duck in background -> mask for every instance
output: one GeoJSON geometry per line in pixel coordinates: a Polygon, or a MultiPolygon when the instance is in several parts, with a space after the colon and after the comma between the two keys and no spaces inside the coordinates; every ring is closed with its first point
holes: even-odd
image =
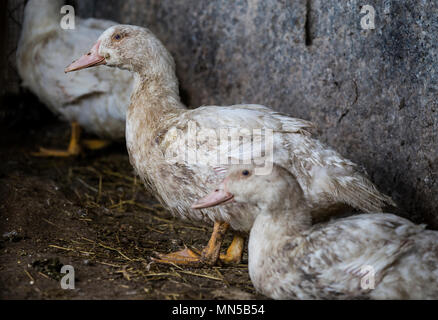
{"type": "Polygon", "coordinates": [[[63,71],[66,61],[75,56],[83,55],[83,48],[90,47],[98,36],[106,29],[116,24],[110,21],[94,19],[82,19],[75,17],[76,28],[72,30],[63,30],[60,25],[62,16],[60,12],[64,2],[60,0],[29,0],[25,7],[23,27],[17,50],[17,65],[19,74],[23,81],[23,85],[35,94],[54,113],[64,120],[72,123],[72,131],[70,143],[67,150],[50,150],[42,148],[36,156],[45,156],[66,157],[79,155],[82,145],[91,149],[97,149],[103,147],[110,141],[123,139],[125,135],[126,111],[128,107],[133,86],[133,77],[128,71],[106,68],[102,70],[94,69],[66,76],[63,71]],[[80,142],[81,127],[105,140],[85,140],[80,142]]]}
{"type": "Polygon", "coordinates": [[[336,220],[326,223],[312,225],[311,209],[297,180],[287,169],[275,165],[271,173],[266,175],[257,175],[254,166],[234,166],[228,171],[228,175],[218,189],[196,203],[192,208],[201,209],[232,202],[248,205],[256,217],[250,233],[249,246],[249,271],[251,279],[256,289],[263,294],[274,299],[438,299],[438,232],[425,230],[425,226],[415,224],[403,218],[390,214],[364,214],[336,220]]]}
{"type": "Polygon", "coordinates": [[[207,246],[200,255],[189,249],[166,255],[160,254],[159,262],[190,265],[215,264],[219,258],[220,248],[225,233],[230,226],[237,233],[223,260],[234,263],[240,262],[245,239],[237,232],[249,232],[254,221],[253,210],[244,206],[227,206],[200,211],[191,209],[192,203],[204,195],[220,181],[227,170],[228,159],[235,161],[261,161],[271,158],[296,176],[316,217],[329,212],[338,212],[341,207],[347,205],[367,211],[381,211],[384,206],[393,204],[392,200],[379,192],[369,180],[357,172],[355,164],[346,159],[311,136],[309,131],[313,126],[310,122],[290,117],[260,105],[238,105],[226,107],[203,107],[189,111],[180,101],[178,82],[173,58],[160,41],[147,28],[125,25],[118,25],[110,28],[101,35],[90,54],[84,56],[66,68],[66,73],[102,64],[131,71],[135,74],[136,83],[127,114],[126,139],[131,163],[146,185],[152,189],[164,205],[176,216],[206,223],[214,223],[214,231],[207,246]],[[272,145],[262,143],[267,131],[272,131],[272,145]],[[219,138],[223,129],[237,130],[238,134],[227,133],[225,139],[219,138]],[[250,151],[260,146],[260,154],[250,151]],[[226,163],[217,160],[226,159],[226,163]]]}

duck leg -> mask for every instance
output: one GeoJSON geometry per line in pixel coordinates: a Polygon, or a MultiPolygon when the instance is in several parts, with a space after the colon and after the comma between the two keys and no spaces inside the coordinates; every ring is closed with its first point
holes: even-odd
{"type": "Polygon", "coordinates": [[[225,255],[223,254],[220,255],[220,259],[223,263],[228,264],[233,264],[235,265],[240,264],[242,258],[245,242],[245,236],[235,234],[234,238],[225,255]]]}
{"type": "Polygon", "coordinates": [[[201,254],[201,259],[203,260],[204,264],[211,265],[211,266],[215,265],[220,256],[220,249],[226,233],[229,228],[230,227],[228,223],[219,222],[215,222],[214,229],[213,233],[210,239],[206,248],[205,247],[201,254]]]}
{"type": "Polygon", "coordinates": [[[97,150],[105,148],[111,144],[111,141],[107,140],[93,139],[85,139],[81,141],[81,144],[86,148],[90,150],[97,150]]]}
{"type": "Polygon", "coordinates": [[[66,157],[77,156],[80,154],[81,150],[79,143],[81,132],[81,128],[77,122],[73,122],[71,125],[71,136],[69,146],[67,150],[53,150],[44,148],[40,148],[40,151],[37,153],[32,153],[33,156],[40,157],[66,157]]]}
{"type": "Polygon", "coordinates": [[[32,153],[33,156],[40,157],[74,157],[80,154],[82,149],[81,146],[82,145],[86,148],[92,150],[96,150],[104,148],[108,146],[112,142],[105,140],[80,140],[81,134],[81,130],[80,125],[76,122],[71,122],[71,136],[69,146],[67,150],[55,150],[43,148],[40,148],[40,151],[36,153],[32,153]]]}
{"type": "Polygon", "coordinates": [[[181,251],[173,253],[168,254],[164,254],[156,253],[159,259],[152,258],[155,262],[167,264],[185,265],[198,267],[204,265],[215,265],[220,255],[220,250],[225,234],[229,228],[229,224],[221,222],[215,222],[213,232],[207,246],[199,254],[187,248],[181,251]]]}

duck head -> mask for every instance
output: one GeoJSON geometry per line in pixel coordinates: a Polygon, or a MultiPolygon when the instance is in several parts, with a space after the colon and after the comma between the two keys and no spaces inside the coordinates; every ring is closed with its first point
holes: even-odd
{"type": "Polygon", "coordinates": [[[233,202],[246,204],[261,212],[273,212],[287,210],[293,208],[303,207],[305,203],[303,192],[295,178],[292,174],[282,167],[274,165],[272,172],[268,175],[257,175],[256,167],[251,165],[240,165],[230,167],[227,176],[217,189],[195,203],[192,207],[194,209],[203,209],[226,204],[233,202]]]}
{"type": "Polygon", "coordinates": [[[129,25],[116,25],[106,30],[99,38],[96,43],[89,52],[68,66],[65,70],[66,73],[97,66],[102,65],[124,69],[131,71],[135,73],[151,75],[158,72],[170,72],[174,71],[174,61],[171,55],[157,38],[148,29],[141,27],[129,25]]]}

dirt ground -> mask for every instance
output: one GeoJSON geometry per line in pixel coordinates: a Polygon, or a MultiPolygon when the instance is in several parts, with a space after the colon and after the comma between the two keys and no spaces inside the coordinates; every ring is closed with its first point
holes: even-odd
{"type": "Polygon", "coordinates": [[[102,151],[88,151],[81,157],[70,159],[46,159],[36,158],[31,155],[39,146],[61,148],[67,145],[69,137],[69,125],[49,117],[42,124],[32,121],[0,127],[0,299],[259,299],[252,286],[247,271],[247,255],[240,266],[195,269],[158,265],[150,261],[154,251],[169,252],[182,248],[186,245],[201,249],[208,240],[211,230],[209,226],[195,226],[172,218],[145,189],[135,177],[123,144],[115,144],[102,151]],[[75,268],[76,290],[62,290],[60,283],[62,265],[71,265],[75,268]]]}

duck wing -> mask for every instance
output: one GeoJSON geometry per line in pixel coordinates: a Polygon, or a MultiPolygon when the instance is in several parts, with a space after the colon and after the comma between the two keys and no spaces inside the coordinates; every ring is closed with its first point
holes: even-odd
{"type": "Polygon", "coordinates": [[[90,71],[78,73],[73,76],[66,75],[63,70],[68,62],[72,57],[76,56],[83,50],[93,44],[94,37],[100,33],[97,30],[87,35],[88,28],[83,27],[78,20],[77,30],[63,30],[59,28],[53,28],[49,32],[37,34],[34,38],[27,34],[26,41],[21,42],[18,50],[17,61],[19,72],[23,80],[23,85],[29,88],[34,92],[49,106],[55,109],[69,104],[82,97],[96,93],[104,93],[109,91],[109,87],[106,83],[101,83],[95,73],[90,71]]]}
{"type": "MultiPolygon", "coordinates": [[[[88,69],[78,73],[65,74],[64,69],[73,57],[82,56],[84,50],[91,48],[94,42],[107,27],[116,24],[109,21],[94,19],[84,19],[76,18],[76,30],[65,30],[61,29],[57,20],[49,24],[50,20],[46,22],[47,26],[41,29],[30,23],[24,24],[29,30],[23,30],[17,53],[17,62],[19,74],[23,80],[23,85],[33,92],[55,113],[69,121],[79,121],[86,129],[105,136],[122,137],[124,133],[124,124],[125,116],[133,86],[133,78],[129,72],[121,70],[107,68],[98,70],[103,67],[88,69]]],[[[25,17],[25,22],[30,19],[33,12],[28,10],[25,17]]]]}
{"type": "MultiPolygon", "coordinates": [[[[301,287],[316,297],[320,291],[324,296],[318,298],[366,297],[371,291],[373,287],[364,287],[364,281],[370,281],[375,281],[375,288],[403,256],[412,251],[415,246],[415,236],[424,231],[425,226],[416,225],[405,219],[389,214],[365,214],[340,220],[322,225],[317,225],[300,237],[291,239],[284,248],[284,259],[288,259],[291,269],[297,270],[303,280],[301,287]]],[[[373,283],[367,282],[367,286],[373,283]]]]}
{"type": "MultiPolygon", "coordinates": [[[[282,150],[280,137],[282,133],[291,133],[303,135],[310,135],[308,130],[313,128],[313,124],[307,121],[284,116],[268,108],[257,105],[239,105],[228,107],[219,107],[215,106],[198,108],[187,112],[178,118],[167,135],[163,144],[168,152],[177,155],[186,155],[181,148],[188,148],[190,152],[196,150],[196,159],[180,159],[181,161],[196,160],[196,164],[204,164],[213,167],[222,168],[224,174],[228,165],[241,161],[258,161],[272,157],[274,150],[282,150]],[[269,134],[265,130],[271,130],[271,141],[264,141],[269,134]],[[260,150],[254,150],[252,146],[259,144],[260,150]],[[268,150],[271,142],[273,150],[268,150]]],[[[289,154],[283,154],[282,158],[287,158],[289,154]]]]}
{"type": "MultiPolygon", "coordinates": [[[[288,169],[297,179],[312,207],[316,210],[324,211],[328,207],[343,203],[366,212],[381,212],[386,205],[395,205],[391,199],[379,192],[371,181],[358,172],[356,165],[319,141],[312,136],[311,132],[315,127],[311,122],[291,117],[259,105],[238,105],[229,107],[203,107],[187,112],[181,117],[175,127],[181,129],[180,132],[187,132],[190,125],[192,129],[192,135],[178,135],[174,132],[166,143],[167,150],[176,155],[188,155],[186,147],[190,142],[187,137],[195,135],[196,139],[192,139],[192,145],[188,150],[192,151],[196,147],[196,162],[209,165],[215,168],[224,176],[227,170],[227,164],[231,163],[236,164],[251,160],[257,164],[264,163],[271,161],[288,169]],[[228,138],[220,137],[228,134],[228,138]]],[[[188,159],[179,159],[184,162],[188,159]]]]}

